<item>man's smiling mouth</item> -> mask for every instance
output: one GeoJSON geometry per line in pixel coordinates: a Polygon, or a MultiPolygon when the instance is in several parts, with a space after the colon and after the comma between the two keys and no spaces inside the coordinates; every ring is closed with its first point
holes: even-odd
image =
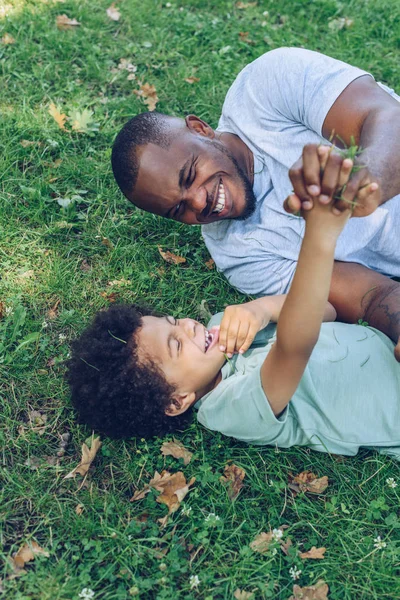
{"type": "Polygon", "coordinates": [[[222,211],[225,207],[226,200],[225,193],[225,189],[221,180],[220,182],[217,189],[217,194],[216,201],[214,209],[211,214],[218,214],[222,212],[222,211]]]}

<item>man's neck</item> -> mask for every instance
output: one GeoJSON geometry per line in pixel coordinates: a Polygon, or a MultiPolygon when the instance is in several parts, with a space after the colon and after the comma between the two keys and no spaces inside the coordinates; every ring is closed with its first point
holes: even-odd
{"type": "Polygon", "coordinates": [[[217,133],[218,139],[232,154],[252,185],[254,181],[254,158],[253,154],[249,148],[237,135],[227,132],[220,132],[222,133],[217,133]]]}

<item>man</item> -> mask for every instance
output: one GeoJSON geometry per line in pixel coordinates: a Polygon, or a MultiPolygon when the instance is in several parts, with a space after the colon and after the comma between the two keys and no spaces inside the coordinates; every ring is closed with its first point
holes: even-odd
{"type": "Polygon", "coordinates": [[[112,161],[116,180],[127,198],[142,209],[189,224],[202,224],[205,242],[218,267],[233,285],[244,292],[255,295],[286,293],[293,277],[304,228],[303,220],[293,215],[301,207],[306,210],[316,201],[328,202],[338,189],[347,166],[339,152],[329,152],[320,145],[323,138],[347,147],[354,142],[364,150],[354,161],[358,168],[336,204],[339,211],[354,197],[354,190],[363,189],[357,196],[354,217],[350,221],[339,238],[329,300],[335,306],[340,320],[350,322],[363,319],[389,335],[397,344],[395,355],[400,361],[400,285],[386,276],[400,276],[400,195],[400,98],[365,72],[320,54],[303,49],[281,48],[263,55],[241,72],[228,92],[217,131],[195,116],[190,114],[185,120],[151,113],[139,115],[126,124],[114,142],[112,161]]]}

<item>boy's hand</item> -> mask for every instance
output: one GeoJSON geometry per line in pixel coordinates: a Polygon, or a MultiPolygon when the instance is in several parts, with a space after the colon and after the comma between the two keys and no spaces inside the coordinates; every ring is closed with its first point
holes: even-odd
{"type": "Polygon", "coordinates": [[[243,353],[248,350],[257,333],[269,324],[270,318],[266,313],[262,306],[262,302],[255,300],[250,302],[239,305],[233,305],[226,308],[221,322],[219,336],[219,346],[221,351],[226,353],[229,358],[235,353],[243,353]]]}
{"type": "Polygon", "coordinates": [[[323,204],[328,204],[337,195],[337,191],[343,189],[345,177],[348,183],[340,198],[335,198],[335,207],[342,211],[346,210],[348,204],[353,202],[353,209],[352,216],[366,216],[375,210],[380,204],[380,189],[378,183],[374,181],[365,167],[358,170],[349,177],[353,164],[350,159],[344,157],[331,146],[309,144],[304,147],[302,156],[292,167],[289,172],[289,176],[293,185],[294,192],[285,200],[284,205],[285,210],[290,213],[310,210],[316,202],[323,204]]]}

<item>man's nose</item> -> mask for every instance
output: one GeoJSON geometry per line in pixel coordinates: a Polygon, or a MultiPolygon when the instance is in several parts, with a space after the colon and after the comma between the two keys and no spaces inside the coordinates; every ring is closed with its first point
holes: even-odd
{"type": "Polygon", "coordinates": [[[191,208],[191,210],[197,214],[201,213],[205,209],[207,205],[207,192],[205,188],[201,187],[195,191],[191,192],[189,196],[186,201],[187,205],[191,208]]]}

